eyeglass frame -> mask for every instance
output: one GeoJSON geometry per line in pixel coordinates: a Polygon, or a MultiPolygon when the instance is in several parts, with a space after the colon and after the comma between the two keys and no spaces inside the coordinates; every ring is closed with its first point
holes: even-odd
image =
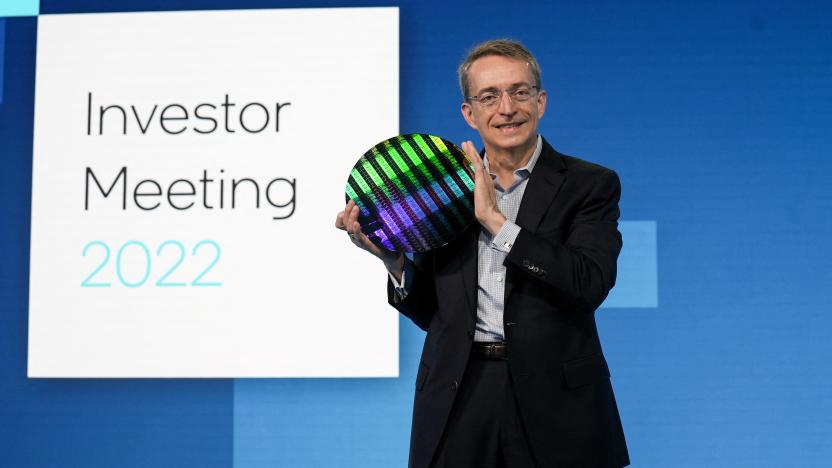
{"type": "MultiPolygon", "coordinates": [[[[502,101],[503,94],[507,93],[511,101],[515,103],[522,103],[530,101],[535,96],[532,92],[528,98],[529,99],[517,100],[514,94],[525,87],[528,87],[530,91],[533,90],[537,93],[541,91],[540,87],[536,85],[529,86],[527,85],[518,85],[508,89],[500,89],[496,90],[497,98],[492,104],[486,104],[480,101],[482,95],[467,96],[466,100],[475,102],[479,105],[485,108],[489,108],[502,101]]],[[[485,91],[486,94],[494,91],[485,91]]]]}

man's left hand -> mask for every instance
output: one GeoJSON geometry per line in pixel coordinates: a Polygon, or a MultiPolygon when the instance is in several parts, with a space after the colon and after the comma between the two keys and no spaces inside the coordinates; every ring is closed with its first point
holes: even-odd
{"type": "Polygon", "coordinates": [[[462,148],[465,152],[467,157],[474,167],[474,180],[475,184],[474,193],[474,210],[477,221],[493,236],[499,232],[506,220],[505,216],[500,212],[497,206],[495,189],[493,180],[484,165],[484,163],[474,145],[471,141],[462,142],[462,148]]]}

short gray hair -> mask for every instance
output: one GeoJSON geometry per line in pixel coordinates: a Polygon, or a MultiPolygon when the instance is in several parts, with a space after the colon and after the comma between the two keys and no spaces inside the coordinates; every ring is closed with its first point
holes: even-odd
{"type": "Polygon", "coordinates": [[[464,99],[468,99],[469,93],[469,70],[471,66],[477,59],[488,56],[501,56],[516,59],[524,62],[528,64],[535,82],[533,85],[539,88],[542,86],[541,73],[540,67],[535,57],[518,41],[510,39],[496,39],[483,42],[475,46],[470,50],[465,59],[460,65],[458,69],[458,75],[460,87],[464,99]]]}

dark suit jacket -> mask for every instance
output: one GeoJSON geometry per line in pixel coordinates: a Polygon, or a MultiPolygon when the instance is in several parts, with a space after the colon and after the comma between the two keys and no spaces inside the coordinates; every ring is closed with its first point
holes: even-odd
{"type": "MultiPolygon", "coordinates": [[[[504,263],[507,268],[504,308],[504,326],[510,375],[527,435],[538,462],[545,467],[620,467],[629,464],[628,453],[606,363],[598,337],[594,313],[615,283],[617,259],[622,243],[618,228],[620,185],[617,175],[604,167],[557,153],[544,139],[542,153],[530,177],[516,221],[522,229],[504,263]]],[[[427,332],[417,376],[411,439],[410,468],[427,468],[439,442],[465,370],[473,340],[476,315],[477,239],[480,226],[476,225],[453,243],[427,254],[416,256],[410,293],[400,302],[388,281],[388,298],[391,304],[427,332]]]]}

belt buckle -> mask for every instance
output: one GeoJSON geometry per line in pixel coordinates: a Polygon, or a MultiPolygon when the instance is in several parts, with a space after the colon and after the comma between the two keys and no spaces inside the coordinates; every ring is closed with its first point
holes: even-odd
{"type": "Polygon", "coordinates": [[[489,358],[496,358],[498,354],[498,345],[495,343],[491,343],[493,344],[489,344],[487,349],[488,349],[487,353],[489,358]]]}
{"type": "Polygon", "coordinates": [[[483,342],[479,343],[476,343],[476,354],[485,359],[497,359],[506,360],[506,352],[505,343],[501,342],[483,342]]]}
{"type": "Polygon", "coordinates": [[[486,356],[491,359],[495,359],[500,357],[500,352],[501,344],[497,343],[489,343],[486,347],[486,356]]]}

